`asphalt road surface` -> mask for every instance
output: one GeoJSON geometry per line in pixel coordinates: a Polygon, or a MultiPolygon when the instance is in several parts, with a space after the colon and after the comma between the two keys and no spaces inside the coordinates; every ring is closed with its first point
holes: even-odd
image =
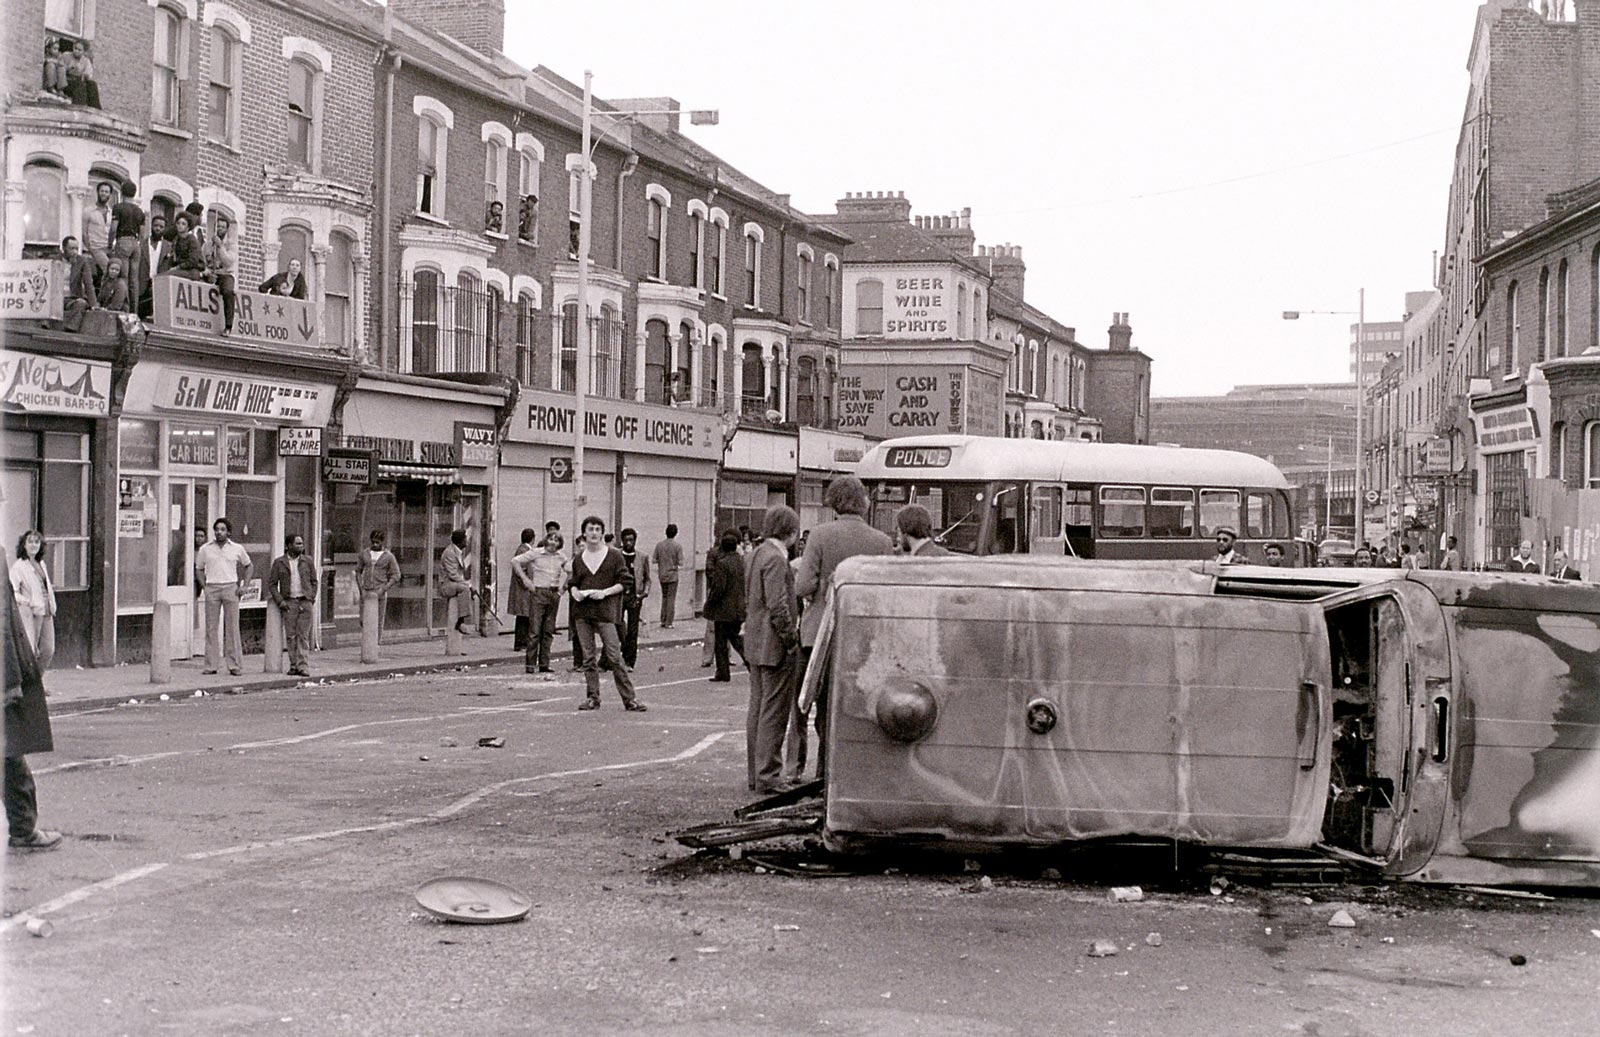
{"type": "Polygon", "coordinates": [[[636,675],[649,713],[625,714],[608,682],[600,712],[575,712],[583,692],[575,676],[538,684],[509,667],[219,697],[57,716],[55,755],[34,757],[45,824],[69,836],[58,852],[7,856],[0,941],[5,981],[3,1035],[183,1034],[1007,1034],[1011,1033],[1238,1034],[1593,1033],[1600,1022],[1600,901],[1566,896],[1548,903],[1405,887],[1233,887],[1213,897],[1202,879],[1134,862],[1056,860],[1067,878],[1041,877],[1042,858],[987,860],[971,873],[960,859],[888,859],[850,877],[794,878],[756,871],[750,860],[681,848],[665,832],[723,818],[745,800],[743,720],[747,682],[707,684],[696,647],[648,651],[636,675]],[[449,874],[491,877],[523,891],[535,905],[523,922],[484,926],[444,924],[421,912],[411,894],[424,881],[449,874]],[[1110,903],[1109,884],[1142,881],[1143,902],[1110,903]],[[30,913],[54,925],[47,939],[26,931],[30,913]],[[1356,917],[1356,929],[1327,927],[1339,907],[1356,917]],[[1087,957],[1093,940],[1114,941],[1116,956],[1087,957]],[[504,748],[478,748],[480,737],[504,737],[504,748]]]}

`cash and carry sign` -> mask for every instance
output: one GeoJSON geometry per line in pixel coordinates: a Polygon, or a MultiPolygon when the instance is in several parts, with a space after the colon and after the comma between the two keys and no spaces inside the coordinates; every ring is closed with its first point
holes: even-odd
{"type": "Polygon", "coordinates": [[[887,438],[919,433],[958,433],[966,430],[966,369],[961,366],[883,366],[853,365],[842,368],[837,384],[838,429],[876,438],[887,438]]]}
{"type": "MultiPolygon", "coordinates": [[[[238,290],[235,294],[235,319],[231,335],[277,346],[316,347],[320,341],[317,307],[312,303],[288,297],[238,290]]],[[[214,284],[169,275],[156,278],[155,321],[159,327],[217,335],[223,332],[224,316],[222,293],[214,284]]]]}

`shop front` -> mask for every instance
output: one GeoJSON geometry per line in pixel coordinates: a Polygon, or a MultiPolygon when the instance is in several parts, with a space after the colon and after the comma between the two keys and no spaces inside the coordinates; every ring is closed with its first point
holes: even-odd
{"type": "MultiPolygon", "coordinates": [[[[701,599],[701,574],[713,534],[713,496],[722,441],[720,418],[712,412],[599,397],[586,398],[583,504],[575,500],[574,451],[577,424],[574,399],[570,394],[524,390],[507,431],[499,479],[501,535],[494,546],[498,571],[506,574],[522,528],[543,529],[545,521],[559,521],[569,548],[584,515],[598,515],[612,532],[631,527],[637,531],[641,550],[648,551],[663,538],[668,523],[677,525],[686,568],[697,578],[681,577],[678,588],[680,612],[701,599]]],[[[504,607],[509,585],[502,579],[498,607],[504,607]]]]}
{"type": "Polygon", "coordinates": [[[834,517],[823,501],[826,486],[836,477],[854,473],[865,452],[867,440],[861,435],[801,427],[799,431],[799,472],[797,506],[802,530],[808,530],[834,517]]]}
{"type": "Polygon", "coordinates": [[[116,656],[119,661],[144,661],[156,650],[180,660],[204,653],[204,611],[194,571],[195,551],[207,541],[217,518],[228,518],[234,538],[250,554],[253,570],[242,597],[241,628],[246,652],[258,647],[265,622],[263,584],[288,531],[315,540],[318,491],[317,458],[305,455],[305,442],[319,442],[332,413],[336,387],[346,361],[326,356],[286,356],[237,344],[231,358],[177,348],[140,361],[131,373],[117,430],[115,511],[116,555],[115,567],[116,656]],[[165,646],[151,645],[151,614],[157,601],[171,608],[170,641],[165,646]]]}
{"type": "Polygon", "coordinates": [[[0,401],[4,415],[3,463],[0,467],[0,537],[8,567],[16,556],[16,545],[26,530],[40,530],[46,542],[45,565],[56,593],[55,650],[51,667],[93,665],[100,644],[105,540],[91,536],[91,530],[104,527],[107,494],[102,466],[111,393],[112,371],[110,363],[45,352],[53,347],[49,339],[16,335],[11,343],[39,349],[0,350],[0,401]]]}
{"type": "Polygon", "coordinates": [[[465,529],[483,613],[477,618],[492,625],[496,618],[489,611],[495,578],[489,545],[496,539],[494,488],[497,475],[497,410],[505,404],[506,390],[497,387],[449,386],[400,377],[364,374],[345,408],[342,438],[329,444],[322,459],[323,528],[321,558],[323,587],[321,620],[324,643],[346,643],[360,637],[360,597],[355,576],[360,551],[368,550],[371,532],[382,531],[401,569],[401,582],[386,596],[381,639],[395,641],[425,638],[445,631],[448,603],[439,593],[439,561],[454,529],[465,529]]]}
{"type": "Polygon", "coordinates": [[[1474,546],[1480,552],[1473,563],[1490,568],[1503,568],[1516,552],[1522,539],[1542,543],[1547,533],[1534,508],[1531,480],[1544,474],[1547,467],[1541,459],[1549,425],[1550,397],[1548,384],[1541,376],[1507,389],[1471,397],[1470,406],[1476,442],[1477,487],[1475,527],[1479,533],[1474,546]]]}
{"type": "Polygon", "coordinates": [[[759,533],[766,509],[779,503],[795,507],[799,467],[799,435],[797,431],[760,428],[741,423],[726,449],[717,490],[717,529],[724,530],[745,525],[759,533]]]}

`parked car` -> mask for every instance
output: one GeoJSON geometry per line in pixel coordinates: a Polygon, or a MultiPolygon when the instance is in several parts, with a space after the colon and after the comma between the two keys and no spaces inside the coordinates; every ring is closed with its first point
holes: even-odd
{"type": "Polygon", "coordinates": [[[1397,880],[1600,886],[1600,586],[1529,575],[1219,566],[1211,562],[1096,562],[1029,559],[857,558],[841,564],[803,694],[826,692],[832,701],[824,837],[834,849],[924,841],[950,847],[1158,838],[1209,847],[1320,852],[1397,880]]]}

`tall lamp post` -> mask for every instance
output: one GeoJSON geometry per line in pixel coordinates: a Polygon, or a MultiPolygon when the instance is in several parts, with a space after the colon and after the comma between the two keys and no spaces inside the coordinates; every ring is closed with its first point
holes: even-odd
{"type": "Polygon", "coordinates": [[[1353,543],[1358,549],[1364,542],[1365,504],[1363,498],[1364,467],[1363,444],[1363,415],[1365,403],[1364,372],[1364,287],[1358,291],[1358,311],[1322,310],[1287,310],[1282,312],[1283,320],[1297,320],[1304,314],[1358,316],[1355,377],[1357,398],[1356,404],[1353,517],[1353,543]]]}
{"type": "MultiPolygon", "coordinates": [[[[592,71],[585,69],[583,86],[580,160],[575,163],[579,179],[579,235],[577,265],[577,331],[574,397],[575,439],[573,457],[574,535],[581,535],[582,508],[586,505],[584,451],[591,340],[592,330],[589,317],[588,290],[590,271],[592,183],[596,171],[592,155],[605,135],[604,127],[597,138],[593,133],[592,71]]],[[[600,114],[619,120],[631,117],[668,114],[664,109],[617,110],[608,108],[600,114]]],[[[689,113],[692,125],[718,125],[719,117],[717,110],[694,110],[689,113]]]]}

